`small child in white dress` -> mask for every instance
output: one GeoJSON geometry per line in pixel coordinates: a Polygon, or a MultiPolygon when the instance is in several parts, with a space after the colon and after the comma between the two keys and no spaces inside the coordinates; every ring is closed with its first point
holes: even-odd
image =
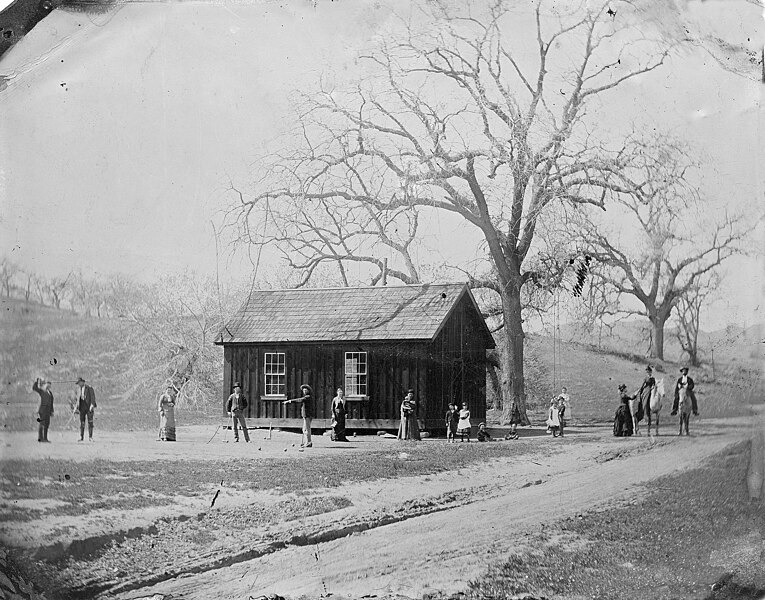
{"type": "Polygon", "coordinates": [[[470,440],[471,425],[470,422],[470,412],[467,407],[467,403],[463,403],[461,409],[459,413],[459,419],[457,427],[457,434],[461,436],[461,441],[465,441],[465,435],[468,443],[470,440]]]}

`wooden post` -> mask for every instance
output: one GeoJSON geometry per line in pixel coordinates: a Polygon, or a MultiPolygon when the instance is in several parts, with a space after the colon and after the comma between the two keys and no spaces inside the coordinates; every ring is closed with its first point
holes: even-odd
{"type": "Polygon", "coordinates": [[[387,279],[388,261],[387,257],[383,259],[383,268],[382,277],[381,282],[382,280],[382,286],[387,286],[387,279]]]}

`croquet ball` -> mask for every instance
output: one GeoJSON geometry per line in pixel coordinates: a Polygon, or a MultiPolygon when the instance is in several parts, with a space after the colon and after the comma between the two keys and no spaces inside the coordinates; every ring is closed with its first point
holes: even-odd
{"type": "Polygon", "coordinates": [[[287,452],[288,450],[288,448],[284,448],[284,452],[287,452]]]}
{"type": "Polygon", "coordinates": [[[261,449],[259,446],[258,451],[261,451],[261,449]]]}
{"type": "Polygon", "coordinates": [[[292,447],[295,447],[295,445],[293,442],[292,447]]]}

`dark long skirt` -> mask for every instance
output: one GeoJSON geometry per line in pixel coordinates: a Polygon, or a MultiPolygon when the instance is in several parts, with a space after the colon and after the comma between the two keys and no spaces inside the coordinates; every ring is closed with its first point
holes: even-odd
{"type": "Polygon", "coordinates": [[[346,441],[346,415],[345,410],[335,410],[333,430],[331,436],[332,441],[346,441]]]}

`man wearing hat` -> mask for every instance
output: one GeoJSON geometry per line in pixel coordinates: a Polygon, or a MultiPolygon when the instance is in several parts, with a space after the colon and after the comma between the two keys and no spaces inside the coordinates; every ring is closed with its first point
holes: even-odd
{"type": "Polygon", "coordinates": [[[77,411],[80,417],[80,436],[79,441],[83,441],[86,417],[88,424],[89,440],[93,442],[93,432],[94,426],[93,422],[94,416],[94,411],[97,406],[94,390],[91,386],[87,385],[84,379],[79,377],[76,383],[79,389],[76,393],[77,411]]]}
{"type": "Polygon", "coordinates": [[[692,411],[695,416],[698,416],[697,403],[694,391],[694,382],[692,378],[687,375],[689,371],[688,367],[682,367],[680,371],[682,375],[677,381],[674,392],[674,400],[671,415],[676,415],[678,411],[679,397],[679,390],[684,387],[686,388],[686,394],[690,397],[692,405],[692,411]]]}
{"type": "Polygon", "coordinates": [[[33,383],[32,388],[40,397],[40,404],[37,413],[37,420],[39,424],[38,429],[38,442],[49,442],[48,437],[48,430],[51,418],[54,413],[53,403],[55,398],[50,390],[51,382],[38,377],[33,383]]]}
{"type": "Polygon", "coordinates": [[[303,435],[301,443],[301,448],[312,448],[311,425],[314,414],[314,408],[311,385],[305,384],[300,386],[301,397],[287,400],[282,403],[286,405],[293,403],[297,403],[301,404],[301,416],[303,420],[303,428],[302,426],[303,435]]]}
{"type": "Polygon", "coordinates": [[[245,442],[249,444],[250,440],[246,423],[244,413],[248,406],[248,402],[246,398],[242,393],[240,382],[235,382],[233,387],[235,391],[229,396],[226,407],[226,410],[232,418],[233,422],[234,441],[239,442],[239,434],[238,427],[240,424],[245,438],[245,442]]]}

